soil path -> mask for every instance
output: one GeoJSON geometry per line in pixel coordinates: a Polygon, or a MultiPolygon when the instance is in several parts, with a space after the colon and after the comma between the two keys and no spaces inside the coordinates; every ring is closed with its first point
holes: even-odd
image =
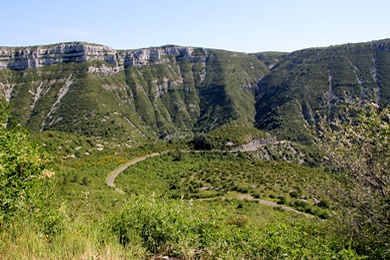
{"type": "Polygon", "coordinates": [[[128,167],[133,165],[137,163],[145,160],[148,158],[155,157],[160,155],[160,153],[151,153],[153,154],[146,155],[141,157],[135,158],[129,161],[128,161],[124,164],[123,164],[111,172],[110,173],[108,176],[106,181],[108,186],[112,187],[118,192],[124,194],[124,192],[115,186],[114,182],[117,176],[122,172],[128,168],[128,167]]]}
{"type": "MultiPolygon", "coordinates": [[[[109,174],[106,181],[108,186],[113,187],[117,193],[118,192],[124,195],[124,192],[115,186],[114,182],[116,178],[118,175],[129,167],[147,159],[150,158],[158,156],[167,152],[157,153],[158,152],[136,158],[133,159],[120,166],[111,172],[109,174]]],[[[260,199],[257,199],[249,195],[242,194],[236,199],[245,200],[256,201],[260,204],[273,207],[278,207],[283,209],[284,210],[311,217],[313,216],[299,211],[295,209],[284,205],[280,205],[274,202],[269,201],[260,199]]],[[[199,199],[202,200],[211,200],[222,199],[226,199],[228,198],[221,197],[219,198],[211,198],[199,199]]],[[[190,152],[192,151],[181,151],[184,152],[190,152]]]]}
{"type": "MultiPolygon", "coordinates": [[[[252,201],[256,201],[260,204],[268,206],[280,208],[284,210],[307,216],[308,217],[313,217],[312,215],[299,211],[291,207],[275,203],[275,202],[265,200],[261,199],[254,198],[253,196],[249,195],[241,194],[243,195],[240,195],[236,198],[235,199],[252,201]]],[[[199,199],[201,201],[208,201],[221,199],[222,200],[226,200],[233,199],[235,198],[216,197],[215,198],[211,198],[199,199]]]]}

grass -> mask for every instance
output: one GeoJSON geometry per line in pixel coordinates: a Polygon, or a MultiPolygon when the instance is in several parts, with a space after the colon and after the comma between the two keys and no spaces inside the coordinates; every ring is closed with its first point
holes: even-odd
{"type": "Polygon", "coordinates": [[[344,242],[333,235],[333,229],[324,222],[318,222],[308,219],[301,219],[295,214],[279,211],[250,202],[235,201],[213,202],[197,202],[192,206],[188,202],[158,199],[141,196],[131,196],[130,199],[120,211],[106,215],[98,221],[87,215],[72,216],[67,214],[72,210],[62,207],[61,211],[64,216],[63,229],[59,232],[48,235],[40,231],[40,227],[31,217],[17,218],[10,225],[4,226],[0,235],[3,242],[0,246],[0,256],[5,259],[58,258],[78,258],[143,259],[155,256],[166,256],[190,259],[198,258],[213,259],[217,257],[226,259],[237,258],[253,259],[262,258],[328,258],[335,257],[344,251],[344,242]],[[23,231],[19,228],[23,224],[23,231]]]}
{"type": "Polygon", "coordinates": [[[129,259],[141,259],[145,257],[145,252],[140,245],[130,245],[125,248],[118,243],[116,238],[109,233],[104,231],[101,223],[96,224],[83,216],[67,221],[64,225],[64,229],[59,233],[52,235],[43,234],[33,221],[28,218],[14,220],[12,224],[6,227],[0,236],[2,241],[0,248],[0,258],[5,259],[65,259],[129,259]]]}

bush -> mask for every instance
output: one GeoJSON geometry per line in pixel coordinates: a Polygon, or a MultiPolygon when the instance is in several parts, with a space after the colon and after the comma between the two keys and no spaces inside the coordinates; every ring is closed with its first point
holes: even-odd
{"type": "Polygon", "coordinates": [[[33,212],[41,205],[48,180],[54,176],[54,172],[50,170],[46,169],[48,162],[45,155],[41,153],[39,147],[31,144],[28,140],[28,131],[18,128],[11,129],[11,130],[0,128],[0,182],[2,186],[0,190],[0,223],[4,220],[18,212],[33,212]]]}
{"type": "Polygon", "coordinates": [[[293,191],[288,194],[293,198],[298,198],[299,194],[295,191],[293,191]]]}
{"type": "Polygon", "coordinates": [[[256,199],[261,199],[262,197],[261,193],[255,192],[251,195],[256,199]]]}
{"type": "Polygon", "coordinates": [[[240,201],[237,206],[237,209],[243,209],[244,207],[244,203],[241,201],[240,201]]]}
{"type": "Polygon", "coordinates": [[[235,218],[230,221],[229,224],[234,225],[238,227],[244,227],[248,222],[248,217],[244,216],[239,216],[235,218]]]}
{"type": "Polygon", "coordinates": [[[82,178],[81,185],[86,186],[88,186],[90,182],[90,179],[89,181],[88,177],[85,176],[82,178]]]}
{"type": "Polygon", "coordinates": [[[328,219],[329,218],[329,214],[325,211],[321,211],[320,213],[319,211],[318,217],[322,219],[328,219]]]}
{"type": "Polygon", "coordinates": [[[320,202],[318,204],[319,207],[328,209],[330,206],[330,205],[329,201],[324,199],[325,200],[320,200],[320,202]]]}
{"type": "Polygon", "coordinates": [[[227,217],[225,212],[219,213],[202,213],[192,209],[181,201],[167,201],[150,199],[143,197],[132,197],[128,206],[120,213],[113,216],[108,223],[110,230],[117,238],[124,247],[135,241],[143,245],[149,254],[162,255],[184,259],[283,259],[287,256],[293,259],[328,259],[337,258],[337,251],[344,250],[343,246],[339,248],[332,242],[335,238],[330,237],[325,229],[321,230],[318,226],[310,225],[303,221],[293,225],[283,224],[274,222],[266,224],[260,227],[252,225],[244,215],[232,219],[227,217]]]}
{"type": "Polygon", "coordinates": [[[305,207],[309,206],[307,202],[300,200],[296,200],[294,203],[294,204],[296,207],[307,208],[305,207]]]}
{"type": "Polygon", "coordinates": [[[211,150],[215,148],[215,144],[213,140],[210,138],[204,135],[196,135],[190,143],[191,146],[196,150],[211,150]]]}
{"type": "Polygon", "coordinates": [[[242,186],[238,186],[237,191],[241,193],[248,193],[249,192],[249,188],[247,187],[242,186]]]}
{"type": "Polygon", "coordinates": [[[314,214],[312,207],[311,208],[308,204],[304,209],[304,212],[310,214],[314,214]]]}
{"type": "Polygon", "coordinates": [[[278,199],[277,204],[285,204],[286,202],[286,198],[283,196],[278,196],[278,199]]]}

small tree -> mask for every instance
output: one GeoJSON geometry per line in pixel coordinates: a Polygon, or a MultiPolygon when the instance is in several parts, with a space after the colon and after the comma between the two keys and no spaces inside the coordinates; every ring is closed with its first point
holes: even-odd
{"type": "MultiPolygon", "coordinates": [[[[0,218],[0,224],[11,216],[18,212],[33,212],[36,207],[42,202],[45,184],[55,173],[46,169],[47,161],[44,155],[39,151],[39,147],[32,145],[28,140],[28,131],[18,127],[9,129],[0,127],[0,218]]],[[[0,109],[1,123],[7,122],[8,113],[6,104],[0,100],[1,105],[0,109]]]]}
{"type": "Polygon", "coordinates": [[[382,245],[389,243],[390,227],[390,113],[390,108],[381,108],[374,103],[370,103],[363,106],[349,105],[341,107],[342,112],[339,119],[330,122],[324,118],[318,122],[316,130],[319,137],[318,142],[319,146],[325,153],[328,160],[338,169],[348,172],[348,180],[352,187],[345,195],[349,208],[354,209],[353,214],[350,214],[352,227],[355,235],[359,238],[368,238],[372,243],[382,245]]]}
{"type": "Polygon", "coordinates": [[[9,116],[9,112],[10,108],[8,103],[5,100],[1,99],[0,100],[0,127],[3,126],[5,127],[5,125],[7,121],[9,116]]]}

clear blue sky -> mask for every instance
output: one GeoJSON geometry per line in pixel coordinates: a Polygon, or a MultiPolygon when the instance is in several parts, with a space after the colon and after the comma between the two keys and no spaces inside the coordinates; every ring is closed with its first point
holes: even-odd
{"type": "Polygon", "coordinates": [[[103,44],[118,49],[131,49],[169,44],[206,47],[249,52],[273,50],[290,51],[310,47],[315,47],[352,42],[368,41],[386,38],[390,38],[390,0],[384,0],[268,0],[188,0],[110,0],[106,1],[74,0],[55,1],[41,0],[2,0],[0,4],[1,8],[0,37],[0,46],[20,46],[44,44],[71,41],[84,41],[103,44]]]}

